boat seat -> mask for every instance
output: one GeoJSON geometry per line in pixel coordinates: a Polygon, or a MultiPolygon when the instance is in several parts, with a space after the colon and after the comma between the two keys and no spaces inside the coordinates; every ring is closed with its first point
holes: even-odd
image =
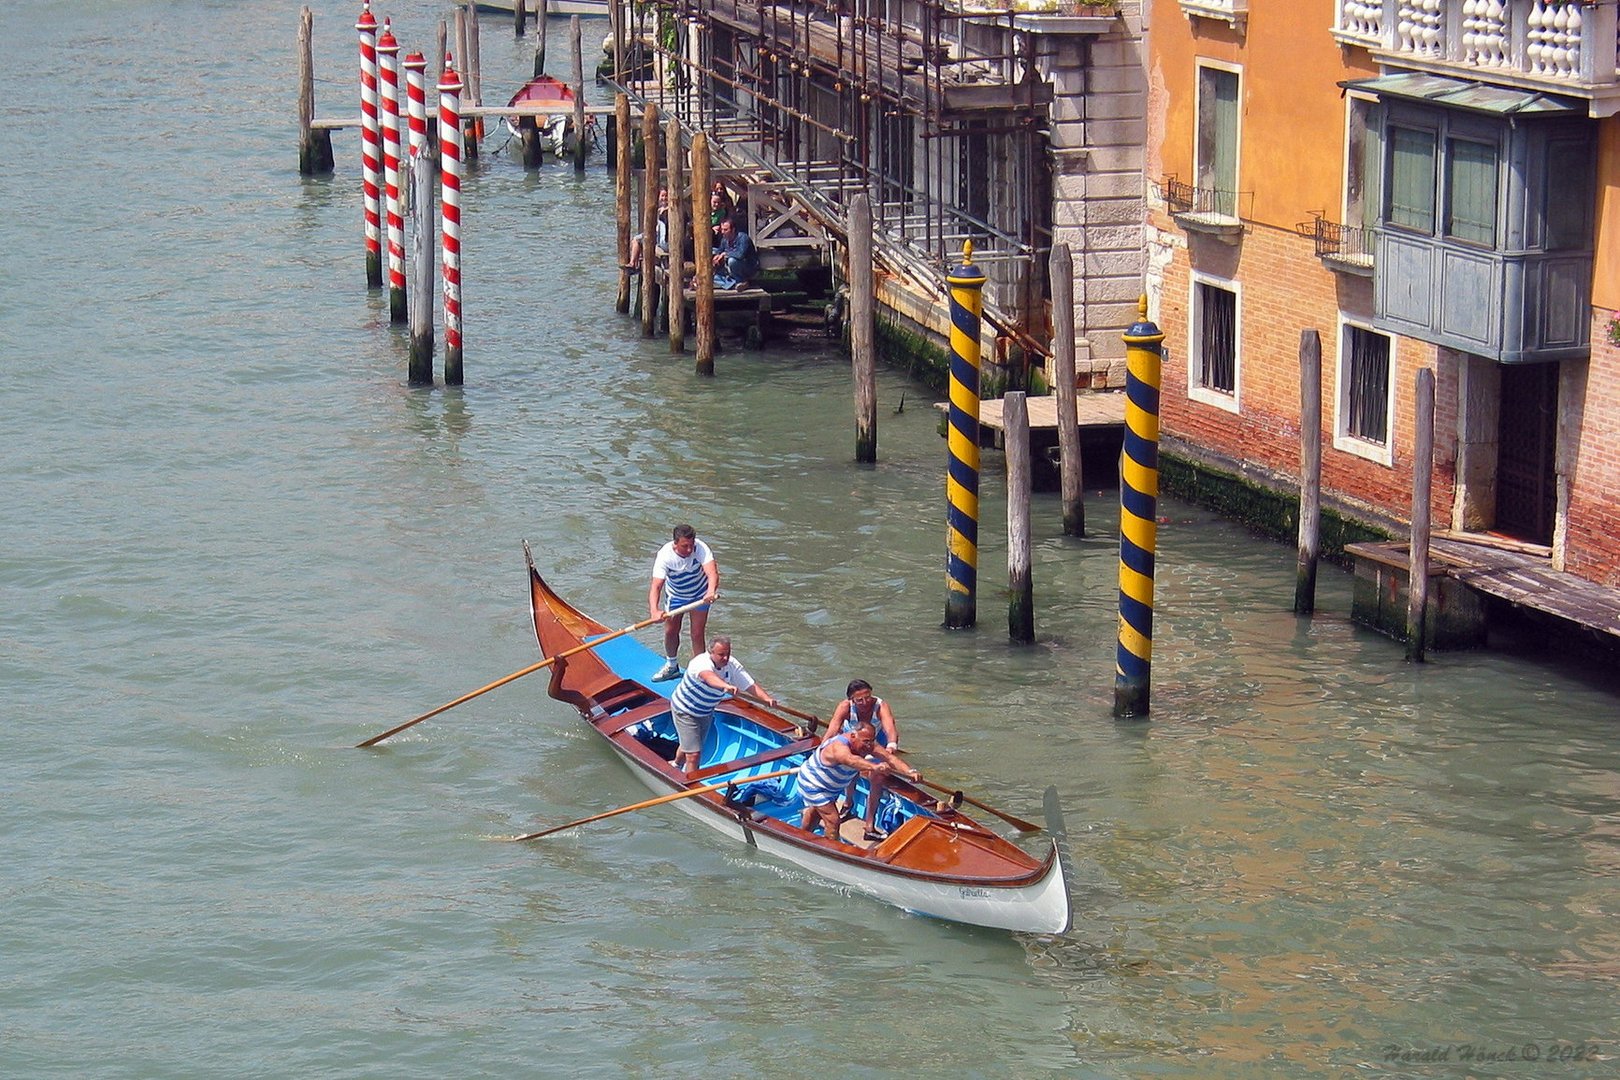
{"type": "Polygon", "coordinates": [[[762,751],[747,757],[719,762],[698,770],[693,776],[693,780],[702,781],[711,777],[725,775],[762,764],[774,762],[813,749],[816,744],[816,739],[808,737],[785,745],[762,751]]]}
{"type": "Polygon", "coordinates": [[[601,734],[611,737],[647,719],[668,713],[670,708],[667,701],[661,699],[606,718],[596,723],[596,728],[601,734]]]}

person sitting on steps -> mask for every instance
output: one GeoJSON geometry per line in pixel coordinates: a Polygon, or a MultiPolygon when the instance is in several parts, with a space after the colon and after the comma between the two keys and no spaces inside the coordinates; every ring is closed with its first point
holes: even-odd
{"type": "MultiPolygon", "coordinates": [[[[655,242],[655,255],[661,255],[667,250],[668,204],[669,195],[667,187],[661,186],[657,193],[658,210],[656,219],[655,242]]],[[[628,261],[621,268],[633,274],[640,273],[644,250],[644,233],[638,232],[631,239],[628,261]]]]}
{"type": "Polygon", "coordinates": [[[713,280],[715,289],[738,290],[747,289],[761,268],[758,251],[748,233],[737,229],[735,221],[726,217],[719,223],[720,239],[713,256],[714,276],[713,280]]]}

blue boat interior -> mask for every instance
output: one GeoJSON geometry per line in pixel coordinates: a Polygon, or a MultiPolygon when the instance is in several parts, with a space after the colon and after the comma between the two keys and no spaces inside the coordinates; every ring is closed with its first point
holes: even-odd
{"type": "MultiPolygon", "coordinates": [[[[720,772],[706,777],[705,783],[733,782],[736,789],[723,792],[732,804],[751,809],[757,817],[774,818],[796,826],[804,808],[795,775],[759,780],[751,778],[804,764],[810,751],[746,766],[732,773],[720,772]]],[[[741,717],[718,711],[706,735],[700,761],[702,770],[784,747],[790,737],[741,717]]],[[[664,658],[627,635],[602,644],[594,651],[612,670],[651,689],[667,699],[679,680],[652,683],[651,678],[664,658]]],[[[672,719],[666,711],[629,728],[630,734],[665,760],[673,760],[678,743],[672,719]]],[[[913,815],[933,816],[929,809],[892,791],[882,793],[874,823],[883,832],[892,833],[913,815]]],[[[856,817],[864,817],[869,796],[867,781],[858,779],[852,806],[856,817]]]]}

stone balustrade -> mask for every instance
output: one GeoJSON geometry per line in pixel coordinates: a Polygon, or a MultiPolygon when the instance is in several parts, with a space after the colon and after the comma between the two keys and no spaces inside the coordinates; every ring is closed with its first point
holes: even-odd
{"type": "Polygon", "coordinates": [[[1348,0],[1339,0],[1333,34],[1341,43],[1364,46],[1391,62],[1438,70],[1450,68],[1474,78],[1548,84],[1572,93],[1615,85],[1617,63],[1616,5],[1608,0],[1348,0]]]}

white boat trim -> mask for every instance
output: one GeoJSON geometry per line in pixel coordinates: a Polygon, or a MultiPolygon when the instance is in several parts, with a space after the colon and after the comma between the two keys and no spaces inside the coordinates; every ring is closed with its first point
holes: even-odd
{"type": "MultiPolygon", "coordinates": [[[[868,869],[856,861],[818,855],[814,850],[783,841],[764,826],[745,830],[740,822],[693,798],[670,804],[726,836],[813,873],[915,914],[1018,932],[1060,934],[1069,930],[1072,908],[1062,861],[1057,855],[1055,843],[1048,873],[1030,884],[1002,887],[927,881],[898,874],[888,867],[868,869]]],[[[630,771],[654,794],[669,794],[668,780],[653,774],[610,740],[606,740],[630,771]]]]}

